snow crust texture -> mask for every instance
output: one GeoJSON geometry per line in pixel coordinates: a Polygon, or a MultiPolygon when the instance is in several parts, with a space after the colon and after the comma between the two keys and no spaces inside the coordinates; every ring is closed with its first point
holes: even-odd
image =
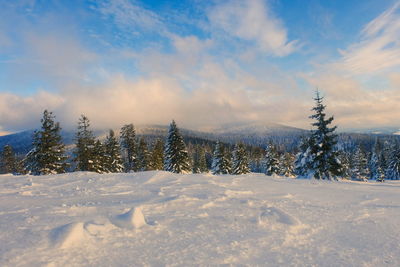
{"type": "Polygon", "coordinates": [[[231,175],[186,175],[152,171],[129,174],[112,174],[102,175],[82,172],[47,176],[0,176],[0,266],[203,266],[236,265],[253,266],[400,266],[400,181],[390,181],[383,183],[301,180],[266,176],[262,174],[231,175]]]}

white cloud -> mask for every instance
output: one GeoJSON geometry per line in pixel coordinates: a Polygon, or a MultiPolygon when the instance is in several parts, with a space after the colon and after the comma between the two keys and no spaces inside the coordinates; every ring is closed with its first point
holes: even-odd
{"type": "Polygon", "coordinates": [[[161,33],[166,30],[162,22],[162,19],[155,13],[149,10],[144,8],[135,1],[123,0],[105,0],[107,1],[102,1],[99,10],[103,15],[110,17],[115,21],[116,25],[134,34],[138,34],[139,32],[143,30],[161,33]]]}
{"type": "Polygon", "coordinates": [[[362,74],[370,74],[386,70],[391,68],[400,66],[400,43],[399,39],[400,33],[400,2],[398,2],[364,27],[361,34],[361,39],[359,42],[352,45],[342,52],[342,60],[336,63],[336,68],[348,72],[353,75],[362,74]]]}
{"type": "Polygon", "coordinates": [[[0,93],[0,128],[8,131],[12,131],[31,128],[38,125],[40,116],[45,109],[53,110],[61,107],[64,103],[64,97],[44,91],[40,91],[32,96],[24,97],[9,93],[0,93]]]}
{"type": "Polygon", "coordinates": [[[342,128],[367,128],[400,125],[400,110],[398,106],[400,99],[400,80],[396,70],[400,67],[400,43],[398,39],[400,35],[400,2],[398,2],[369,23],[365,25],[360,33],[360,40],[347,48],[335,63],[320,64],[314,73],[302,75],[304,79],[314,88],[319,87],[326,95],[326,102],[328,106],[328,113],[335,115],[335,122],[342,128]]]}
{"type": "Polygon", "coordinates": [[[397,105],[400,101],[400,94],[398,88],[389,88],[378,90],[366,90],[362,84],[354,78],[350,77],[346,77],[337,73],[320,73],[314,77],[306,76],[303,77],[315,88],[321,88],[324,95],[326,95],[325,101],[327,105],[328,114],[335,114],[335,124],[339,125],[341,129],[356,128],[371,128],[375,127],[400,125],[400,110],[397,105]]]}
{"type": "Polygon", "coordinates": [[[287,31],[280,20],[274,16],[264,0],[253,0],[243,1],[233,0],[224,2],[213,7],[209,13],[209,18],[213,26],[220,28],[232,36],[245,40],[255,42],[258,48],[264,52],[277,56],[284,56],[293,52],[296,48],[297,41],[288,41],[287,31]]]}
{"type": "MultiPolygon", "coordinates": [[[[175,118],[180,126],[194,128],[220,125],[226,123],[242,121],[267,122],[277,122],[310,129],[308,116],[312,105],[312,92],[300,90],[292,75],[263,60],[256,60],[261,55],[285,56],[296,49],[295,43],[288,40],[287,31],[280,20],[274,16],[266,2],[260,0],[220,2],[208,14],[212,25],[222,30],[223,36],[211,33],[207,39],[189,35],[183,36],[168,30],[169,25],[158,15],[145,9],[134,2],[123,0],[103,2],[102,11],[104,15],[112,17],[124,31],[160,31],[167,34],[168,48],[152,45],[139,51],[126,48],[122,51],[110,49],[102,55],[92,52],[73,35],[69,35],[62,31],[24,36],[24,53],[19,65],[15,63],[16,82],[27,75],[50,82],[50,86],[59,89],[50,93],[40,92],[32,96],[23,97],[13,94],[0,94],[0,127],[1,131],[26,129],[38,125],[43,109],[52,110],[65,128],[75,128],[78,116],[84,112],[92,121],[92,125],[98,128],[111,127],[116,128],[125,123],[144,124],[166,124],[175,118]],[[227,35],[229,40],[245,44],[243,51],[219,50],[227,35]],[[108,62],[115,67],[120,59],[124,67],[133,65],[139,75],[132,78],[122,69],[114,68],[108,69],[108,62]]],[[[398,75],[392,71],[390,77],[393,87],[379,92],[367,91],[361,82],[342,73],[365,73],[375,67],[361,61],[362,56],[376,57],[375,64],[381,68],[397,60],[379,63],[387,51],[397,51],[397,44],[389,33],[397,33],[396,25],[391,23],[397,19],[397,6],[364,28],[362,40],[347,49],[343,57],[335,66],[325,65],[313,75],[303,76],[311,85],[320,87],[327,94],[328,114],[335,114],[335,122],[342,127],[391,125],[400,124],[398,108],[399,95],[395,88],[400,83],[398,75]],[[371,43],[391,39],[386,47],[375,47],[378,53],[371,48],[371,43]]]]}

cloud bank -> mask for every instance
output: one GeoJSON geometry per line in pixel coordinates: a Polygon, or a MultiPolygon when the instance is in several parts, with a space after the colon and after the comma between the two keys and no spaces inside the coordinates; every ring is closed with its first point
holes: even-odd
{"type": "Polygon", "coordinates": [[[249,121],[256,122],[275,122],[310,129],[309,117],[314,88],[321,88],[325,95],[329,113],[335,115],[335,121],[341,128],[370,127],[400,125],[399,93],[400,81],[398,70],[400,63],[399,41],[395,37],[399,35],[400,23],[399,4],[394,5],[362,28],[357,41],[342,49],[337,58],[329,62],[318,62],[313,71],[305,72],[288,70],[273,61],[302,53],[303,40],[291,40],[288,36],[289,30],[284,21],[275,14],[271,2],[258,0],[244,1],[218,1],[203,8],[197,7],[200,15],[192,18],[190,27],[195,27],[197,33],[191,28],[189,32],[185,23],[190,19],[188,14],[170,16],[147,9],[140,2],[123,0],[103,1],[87,10],[90,19],[100,18],[105,27],[98,30],[72,23],[67,28],[53,16],[34,17],[32,25],[25,22],[15,28],[20,44],[15,45],[16,37],[0,25],[0,47],[11,47],[20,51],[7,58],[7,78],[11,84],[26,84],[39,81],[33,90],[13,92],[12,88],[0,90],[0,131],[15,131],[37,127],[43,110],[48,109],[54,112],[64,128],[73,129],[81,113],[87,115],[95,128],[118,127],[126,123],[143,124],[167,124],[174,118],[180,126],[200,129],[229,123],[249,121]],[[54,27],[46,28],[36,27],[43,24],[43,20],[54,27]],[[91,37],[88,41],[81,35],[91,37]]]}

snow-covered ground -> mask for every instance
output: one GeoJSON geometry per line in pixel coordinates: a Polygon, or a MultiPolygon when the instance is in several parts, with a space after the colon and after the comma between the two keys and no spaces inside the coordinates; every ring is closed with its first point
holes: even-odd
{"type": "Polygon", "coordinates": [[[76,173],[41,177],[0,175],[0,266],[168,266],[217,265],[300,266],[400,266],[400,183],[391,181],[383,183],[330,182],[267,177],[261,174],[252,174],[240,176],[178,175],[165,172],[142,172],[144,173],[99,175],[91,173],[76,173]]]}

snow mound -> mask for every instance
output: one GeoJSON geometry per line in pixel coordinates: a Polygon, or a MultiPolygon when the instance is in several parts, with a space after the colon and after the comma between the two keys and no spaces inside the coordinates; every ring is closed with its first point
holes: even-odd
{"type": "Polygon", "coordinates": [[[140,207],[135,207],[137,208],[131,208],[128,212],[118,215],[111,220],[113,224],[121,228],[133,229],[137,229],[143,227],[141,226],[147,225],[147,223],[140,207]]]}
{"type": "Polygon", "coordinates": [[[176,177],[172,176],[171,173],[162,171],[151,171],[143,173],[147,176],[148,176],[148,180],[143,184],[163,184],[161,183],[167,184],[172,181],[176,180],[176,177]]]}
{"type": "Polygon", "coordinates": [[[258,221],[259,224],[263,226],[268,226],[277,227],[285,225],[288,226],[294,226],[298,224],[298,220],[282,210],[274,207],[269,207],[265,209],[264,209],[259,216],[258,221]]]}
{"type": "Polygon", "coordinates": [[[50,239],[55,246],[55,247],[64,249],[66,248],[70,248],[75,247],[81,244],[82,244],[82,242],[88,238],[87,234],[84,228],[84,224],[82,222],[78,222],[76,223],[72,223],[61,226],[54,229],[51,233],[50,239]]]}
{"type": "Polygon", "coordinates": [[[236,197],[242,195],[252,195],[253,193],[252,191],[248,191],[232,190],[226,190],[225,193],[226,196],[231,197],[236,197]]]}

